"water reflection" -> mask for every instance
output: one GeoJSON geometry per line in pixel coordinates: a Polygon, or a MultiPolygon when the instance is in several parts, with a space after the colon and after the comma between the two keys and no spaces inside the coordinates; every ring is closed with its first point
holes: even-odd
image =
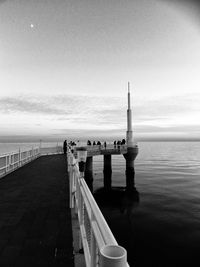
{"type": "Polygon", "coordinates": [[[96,200],[101,209],[109,208],[111,212],[117,209],[121,215],[122,214],[129,216],[133,213],[134,209],[138,206],[139,202],[139,193],[135,187],[133,191],[127,191],[126,188],[122,187],[112,187],[109,191],[103,188],[97,189],[94,193],[94,197],[96,200]]]}
{"type": "Polygon", "coordinates": [[[112,187],[109,191],[103,188],[96,190],[93,195],[97,202],[106,220],[118,243],[124,247],[129,251],[128,256],[128,260],[130,265],[132,262],[132,258],[134,258],[131,251],[135,251],[135,242],[133,237],[134,235],[134,227],[135,229],[134,222],[135,212],[134,212],[137,208],[139,204],[140,198],[139,193],[135,187],[134,190],[128,191],[123,187],[112,187]]]}

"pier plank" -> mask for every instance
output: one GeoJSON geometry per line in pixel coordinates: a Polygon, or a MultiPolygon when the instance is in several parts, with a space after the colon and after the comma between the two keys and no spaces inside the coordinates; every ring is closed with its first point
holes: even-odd
{"type": "Polygon", "coordinates": [[[69,184],[67,174],[67,161],[64,155],[52,155],[50,156],[43,156],[8,175],[0,180],[0,266],[10,267],[25,266],[50,266],[54,267],[65,266],[74,267],[72,239],[71,210],[70,212],[68,198],[69,184]]]}

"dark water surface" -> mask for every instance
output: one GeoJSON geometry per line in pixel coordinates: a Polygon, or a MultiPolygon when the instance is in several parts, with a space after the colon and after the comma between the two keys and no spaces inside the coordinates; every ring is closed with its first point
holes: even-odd
{"type": "Polygon", "coordinates": [[[112,162],[113,172],[112,179],[114,188],[112,193],[108,196],[97,190],[103,186],[103,177],[102,172],[103,168],[102,157],[99,156],[94,159],[94,189],[98,191],[95,196],[100,207],[119,244],[125,247],[128,253],[128,263],[132,266],[200,266],[200,143],[196,142],[167,142],[163,143],[159,142],[143,142],[139,144],[139,154],[135,162],[135,168],[136,172],[135,183],[139,195],[126,195],[122,188],[125,186],[125,159],[121,156],[112,156],[112,162]]]}

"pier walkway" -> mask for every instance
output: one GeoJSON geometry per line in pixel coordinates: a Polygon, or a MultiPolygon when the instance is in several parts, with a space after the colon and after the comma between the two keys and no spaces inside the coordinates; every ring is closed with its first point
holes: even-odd
{"type": "Polygon", "coordinates": [[[46,266],[52,267],[67,266],[74,266],[72,242],[72,236],[71,213],[69,206],[68,196],[69,184],[67,174],[67,161],[64,155],[52,155],[48,156],[43,156],[11,173],[0,180],[0,266],[5,267],[10,267],[25,266],[29,267],[46,266]]]}

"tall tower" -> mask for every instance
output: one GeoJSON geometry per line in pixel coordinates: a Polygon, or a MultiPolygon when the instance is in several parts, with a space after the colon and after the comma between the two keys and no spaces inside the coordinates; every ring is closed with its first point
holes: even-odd
{"type": "Polygon", "coordinates": [[[135,176],[134,161],[138,153],[138,146],[134,144],[133,140],[132,121],[132,114],[130,102],[130,85],[128,81],[128,100],[127,119],[127,130],[126,135],[127,149],[127,153],[125,154],[124,155],[126,162],[126,187],[127,191],[135,192],[136,191],[135,186],[135,176]]]}
{"type": "Polygon", "coordinates": [[[134,146],[133,139],[132,124],[132,113],[131,108],[130,93],[130,84],[128,81],[128,102],[127,117],[127,130],[126,135],[127,147],[132,147],[134,146]]]}

